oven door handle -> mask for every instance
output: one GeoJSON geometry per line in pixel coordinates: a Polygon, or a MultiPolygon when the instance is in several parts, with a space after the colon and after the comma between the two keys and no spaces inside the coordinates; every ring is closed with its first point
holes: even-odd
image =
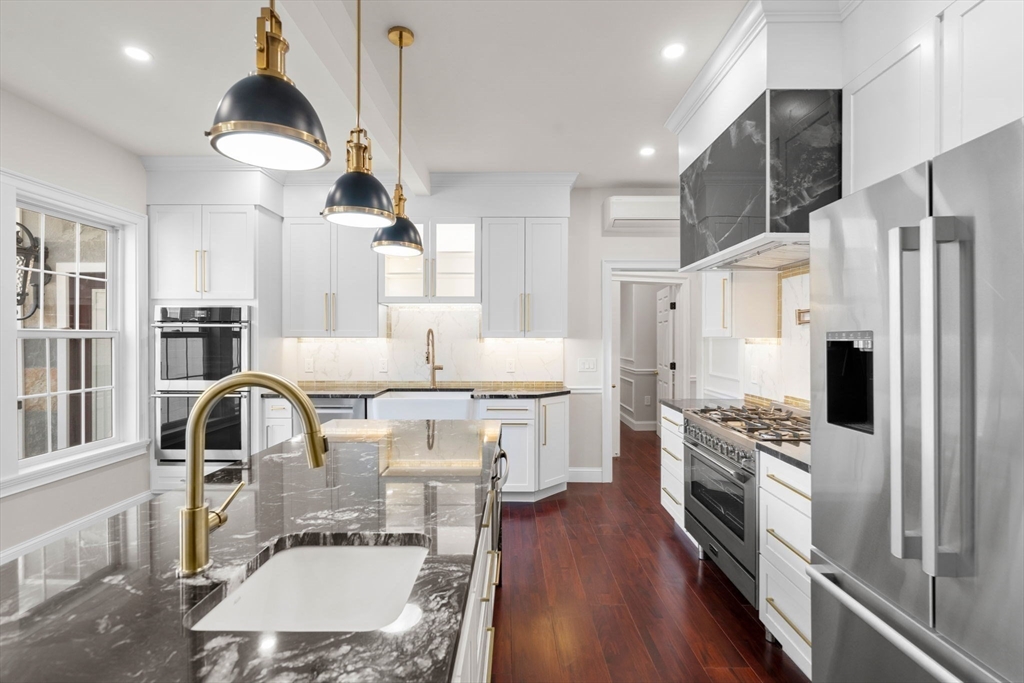
{"type": "MultiPolygon", "coordinates": [[[[159,392],[149,395],[153,398],[198,398],[202,395],[203,391],[187,391],[185,392],[159,392]]],[[[250,398],[248,392],[234,392],[223,395],[221,398],[239,398],[246,401],[250,398]]]]}
{"type": "Polygon", "coordinates": [[[740,483],[744,483],[751,478],[750,474],[742,470],[738,470],[724,463],[717,458],[704,453],[688,443],[683,444],[687,448],[703,462],[729,476],[734,480],[740,483]]]}
{"type": "Polygon", "coordinates": [[[208,328],[228,328],[242,330],[248,328],[248,322],[224,323],[180,322],[182,323],[153,323],[151,327],[159,329],[208,328]]]}

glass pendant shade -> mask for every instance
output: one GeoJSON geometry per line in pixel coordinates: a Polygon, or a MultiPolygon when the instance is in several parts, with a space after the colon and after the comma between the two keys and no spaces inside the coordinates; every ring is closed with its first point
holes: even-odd
{"type": "Polygon", "coordinates": [[[322,216],[330,222],[346,226],[376,229],[394,225],[396,219],[392,200],[382,183],[370,173],[359,171],[348,171],[337,179],[328,195],[322,216]]]}
{"type": "Polygon", "coordinates": [[[394,225],[378,229],[371,244],[371,248],[378,253],[396,256],[416,256],[423,253],[422,240],[418,229],[415,224],[405,216],[398,216],[394,225]]]}
{"type": "Polygon", "coordinates": [[[212,146],[223,155],[246,164],[272,169],[291,171],[309,170],[323,167],[330,159],[330,152],[321,121],[309,101],[290,81],[275,76],[256,73],[240,80],[229,89],[220,102],[209,135],[212,146]]]}

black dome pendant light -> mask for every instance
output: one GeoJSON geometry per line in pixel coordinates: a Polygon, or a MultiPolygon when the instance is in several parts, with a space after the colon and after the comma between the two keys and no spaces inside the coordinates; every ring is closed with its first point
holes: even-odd
{"type": "Polygon", "coordinates": [[[283,37],[281,20],[276,11],[275,0],[270,0],[270,6],[262,9],[257,21],[257,70],[232,86],[221,100],[214,118],[214,124],[206,134],[216,151],[239,162],[265,168],[293,171],[319,169],[330,161],[331,154],[320,119],[310,103],[285,74],[285,55],[290,47],[283,37]]]}
{"type": "Polygon", "coordinates": [[[330,222],[350,227],[378,228],[390,226],[396,222],[392,201],[382,183],[371,174],[372,154],[369,137],[361,125],[361,0],[357,0],[357,58],[356,127],[351,130],[346,146],[347,172],[337,179],[329,193],[321,215],[330,222]]]}
{"type": "Polygon", "coordinates": [[[418,229],[408,218],[405,213],[405,205],[406,199],[403,192],[401,176],[402,168],[401,162],[403,99],[403,48],[414,43],[414,33],[409,29],[398,25],[388,30],[388,39],[399,48],[398,132],[398,155],[397,159],[398,177],[394,192],[394,210],[396,217],[394,225],[378,229],[371,244],[372,250],[386,255],[405,256],[415,256],[423,253],[422,240],[418,229]]]}

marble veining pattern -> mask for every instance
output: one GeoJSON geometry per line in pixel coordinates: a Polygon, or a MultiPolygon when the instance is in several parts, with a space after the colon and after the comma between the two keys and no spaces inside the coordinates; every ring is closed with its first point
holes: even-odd
{"type": "Polygon", "coordinates": [[[783,278],[781,282],[782,292],[781,307],[782,336],[778,345],[758,344],[743,344],[745,376],[741,380],[743,393],[757,394],[782,403],[785,396],[810,397],[810,324],[796,325],[796,310],[810,308],[809,274],[783,278]]]}
{"type": "MultiPolygon", "coordinates": [[[[328,424],[330,450],[326,468],[308,470],[301,439],[289,440],[254,457],[255,479],[230,507],[228,523],[210,536],[213,565],[207,575],[183,580],[175,576],[178,547],[177,510],[185,500],[182,492],[166,493],[0,566],[0,681],[134,681],[160,683],[182,681],[445,681],[450,678],[465,604],[499,427],[497,422],[436,422],[433,437],[424,421],[363,421],[360,428],[338,422],[328,424]],[[428,543],[430,548],[408,601],[423,610],[421,621],[405,632],[315,633],[197,632],[186,627],[201,617],[191,609],[208,610],[273,555],[294,545],[428,543]]],[[[226,497],[230,486],[207,486],[207,494],[214,506],[226,497]]]]}
{"type": "Polygon", "coordinates": [[[564,377],[563,358],[563,339],[481,338],[481,305],[393,305],[388,307],[390,333],[388,338],[350,339],[284,339],[285,376],[298,381],[366,382],[372,381],[429,382],[430,371],[425,359],[427,329],[434,329],[437,361],[445,367],[436,374],[439,381],[562,381],[564,377]],[[306,360],[312,360],[314,370],[310,373],[305,372],[306,360]],[[508,373],[506,362],[513,359],[515,370],[508,373]],[[380,372],[381,362],[387,363],[387,372],[380,372]]]}

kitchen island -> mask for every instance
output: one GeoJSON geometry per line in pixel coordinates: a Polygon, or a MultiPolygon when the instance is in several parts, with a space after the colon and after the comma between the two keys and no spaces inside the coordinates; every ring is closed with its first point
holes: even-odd
{"type": "MultiPolygon", "coordinates": [[[[0,681],[132,681],[161,683],[179,681],[447,681],[457,678],[456,660],[465,613],[481,568],[480,539],[490,536],[492,468],[497,456],[501,423],[489,421],[337,421],[323,425],[330,447],[325,468],[308,470],[302,438],[287,441],[252,457],[253,484],[243,489],[231,507],[227,523],[210,536],[211,568],[203,575],[189,579],[177,578],[178,510],[183,504],[184,492],[170,492],[102,518],[0,566],[0,681]],[[401,620],[383,630],[360,632],[225,632],[189,630],[192,625],[276,553],[298,545],[374,545],[407,543],[430,543],[401,620]]],[[[231,486],[208,483],[206,491],[215,506],[227,496],[231,486]]]]}

